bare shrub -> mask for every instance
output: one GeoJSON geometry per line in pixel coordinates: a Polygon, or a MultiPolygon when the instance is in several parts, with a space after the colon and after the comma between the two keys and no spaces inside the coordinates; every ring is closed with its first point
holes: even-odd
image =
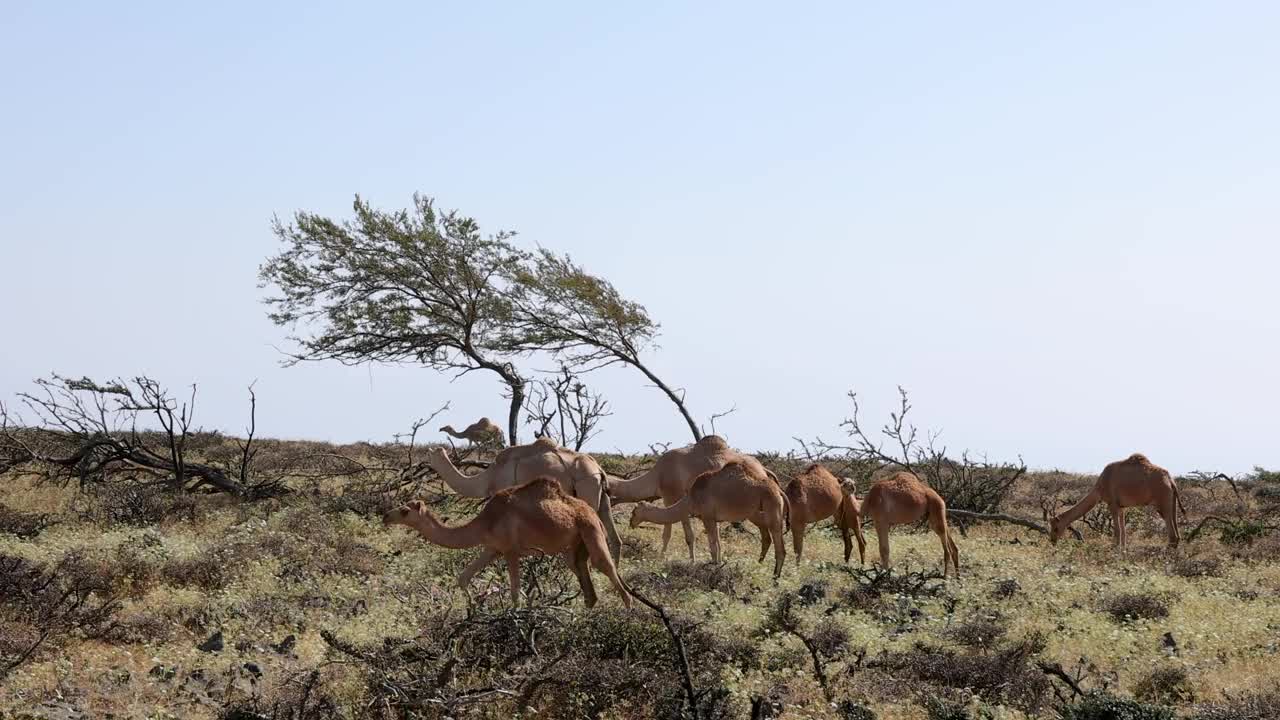
{"type": "Polygon", "coordinates": [[[1215,556],[1189,557],[1182,557],[1175,561],[1171,569],[1174,574],[1185,578],[1206,577],[1223,577],[1222,558],[1215,556]]]}
{"type": "Polygon", "coordinates": [[[1013,578],[1005,578],[994,583],[991,592],[992,597],[999,600],[1006,600],[1011,598],[1021,591],[1021,587],[1018,581],[1013,578]]]}
{"type": "Polygon", "coordinates": [[[998,617],[976,617],[954,626],[948,630],[947,634],[949,638],[960,645],[985,652],[989,651],[1001,644],[1007,632],[1007,624],[998,617]]]}
{"type": "Polygon", "coordinates": [[[668,563],[661,571],[644,572],[628,575],[625,582],[654,589],[659,595],[666,596],[689,590],[713,591],[736,597],[740,586],[744,582],[745,572],[739,564],[706,562],[702,563],[681,561],[668,563]]]}
{"type": "Polygon", "coordinates": [[[7,646],[0,658],[0,679],[30,659],[43,647],[56,644],[73,632],[95,637],[105,630],[120,607],[109,587],[100,575],[86,570],[78,555],[71,554],[52,567],[31,562],[21,557],[0,555],[0,620],[8,631],[0,644],[7,646]]]}
{"type": "Polygon", "coordinates": [[[1138,681],[1134,687],[1134,695],[1139,700],[1164,704],[1181,703],[1194,701],[1195,697],[1187,671],[1183,667],[1165,666],[1153,670],[1138,681]]]}
{"type": "Polygon", "coordinates": [[[866,665],[871,668],[887,670],[897,675],[904,675],[945,689],[973,691],[989,701],[1010,705],[1026,712],[1037,712],[1044,703],[1050,688],[1048,679],[1029,662],[1045,648],[1045,638],[1037,634],[1006,646],[992,655],[964,655],[918,643],[910,651],[888,654],[866,665]]]}
{"type": "Polygon", "coordinates": [[[1103,601],[1102,608],[1114,621],[1122,623],[1131,622],[1137,620],[1148,620],[1164,618],[1169,615],[1169,600],[1164,596],[1157,594],[1140,592],[1115,595],[1103,601]]]}
{"type": "Polygon", "coordinates": [[[186,493],[174,493],[158,485],[123,484],[99,489],[95,488],[88,496],[88,508],[81,512],[81,518],[107,526],[119,524],[137,527],[148,527],[175,521],[193,521],[201,514],[197,497],[186,493]]]}
{"type": "Polygon", "coordinates": [[[1133,700],[1120,698],[1103,691],[1095,691],[1085,694],[1082,698],[1059,709],[1059,714],[1063,720],[1174,720],[1174,713],[1170,709],[1133,700]]]}
{"type": "Polygon", "coordinates": [[[36,537],[43,530],[54,522],[53,518],[46,514],[24,512],[12,508],[0,503],[0,534],[10,534],[22,539],[30,539],[36,537]]]}

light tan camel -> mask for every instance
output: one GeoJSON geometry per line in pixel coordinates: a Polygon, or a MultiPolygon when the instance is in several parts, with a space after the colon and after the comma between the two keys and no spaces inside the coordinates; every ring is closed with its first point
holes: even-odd
{"type": "Polygon", "coordinates": [[[644,522],[672,524],[693,516],[701,519],[707,532],[713,562],[721,562],[718,522],[749,521],[760,529],[762,543],[761,562],[767,554],[771,543],[775,546],[775,578],[781,574],[785,556],[783,534],[789,519],[788,501],[775,479],[751,456],[743,456],[720,469],[702,474],[694,480],[687,495],[671,506],[661,508],[642,501],[633,511],[629,525],[634,529],[644,522]]]}
{"type": "MultiPolygon", "coordinates": [[[[654,466],[640,476],[628,479],[610,478],[608,482],[608,493],[615,504],[654,500],[660,498],[667,507],[673,505],[686,495],[695,478],[704,473],[720,469],[729,462],[741,459],[743,455],[732,449],[721,436],[709,435],[687,447],[668,450],[660,456],[654,466]]],[[[686,517],[681,522],[690,559],[694,559],[694,535],[690,519],[686,517]]],[[[672,533],[672,524],[664,524],[661,553],[666,556],[672,533]]]]}
{"type": "Polygon", "coordinates": [[[541,438],[532,443],[508,448],[500,452],[489,467],[474,475],[464,475],[453,465],[443,448],[433,448],[427,452],[427,462],[456,493],[468,497],[488,497],[501,490],[519,485],[544,476],[556,479],[567,493],[581,499],[594,508],[604,527],[612,557],[617,561],[620,553],[620,541],[612,518],[610,497],[604,491],[605,473],[591,456],[562,448],[550,439],[541,438]]]}
{"type": "Polygon", "coordinates": [[[839,480],[823,466],[815,463],[796,476],[786,487],[785,493],[790,505],[790,526],[797,566],[801,560],[806,526],[834,516],[836,526],[840,531],[845,546],[844,557],[846,563],[850,560],[853,542],[850,537],[851,532],[856,537],[861,564],[865,564],[865,540],[861,526],[860,504],[855,494],[845,493],[839,480]]]}
{"type": "MultiPolygon", "coordinates": [[[[943,576],[946,577],[949,563],[954,569],[955,575],[959,577],[958,550],[949,532],[945,501],[931,488],[909,472],[900,471],[872,485],[861,505],[862,516],[871,518],[877,532],[882,568],[891,568],[889,540],[891,526],[914,523],[926,517],[932,530],[940,538],[943,549],[943,576]]],[[[851,479],[844,479],[841,483],[841,489],[852,497],[857,485],[851,479]]]]}
{"type": "Polygon", "coordinates": [[[1084,515],[1100,501],[1106,502],[1113,518],[1113,543],[1123,554],[1127,548],[1126,508],[1152,505],[1166,523],[1169,547],[1176,549],[1180,541],[1176,506],[1181,506],[1179,490],[1166,470],[1151,463],[1144,455],[1136,453],[1124,460],[1111,463],[1104,468],[1092,491],[1074,506],[1050,519],[1050,541],[1056,543],[1070,524],[1084,515]]]}
{"type": "Polygon", "coordinates": [[[457,583],[465,590],[473,577],[500,554],[506,560],[513,605],[519,605],[520,583],[520,558],[525,556],[561,554],[579,579],[585,604],[592,608],[597,598],[587,565],[588,561],[608,577],[628,608],[632,599],[619,578],[605,542],[605,531],[587,502],[565,494],[557,480],[544,477],[522,485],[497,492],[474,519],[459,527],[448,527],[442,524],[421,501],[413,501],[384,515],[384,525],[401,524],[416,530],[429,542],[449,548],[468,548],[481,545],[485,547],[460,575],[457,583]]]}
{"type": "Polygon", "coordinates": [[[440,432],[446,433],[455,438],[462,439],[476,445],[495,446],[499,448],[505,446],[505,438],[502,429],[485,416],[458,432],[450,425],[446,425],[440,428],[440,432]]]}

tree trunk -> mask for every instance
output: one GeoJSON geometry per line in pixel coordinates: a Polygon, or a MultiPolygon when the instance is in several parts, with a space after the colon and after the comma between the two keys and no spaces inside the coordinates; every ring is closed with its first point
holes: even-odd
{"type": "Polygon", "coordinates": [[[659,389],[663,391],[676,406],[688,425],[696,443],[702,439],[702,435],[696,423],[688,411],[682,399],[668,386],[643,364],[636,359],[628,360],[647,377],[659,389]]]}
{"type": "Polygon", "coordinates": [[[525,381],[519,377],[511,376],[504,377],[510,388],[511,396],[508,423],[508,441],[510,448],[519,445],[518,439],[519,415],[525,399],[525,381]]]}

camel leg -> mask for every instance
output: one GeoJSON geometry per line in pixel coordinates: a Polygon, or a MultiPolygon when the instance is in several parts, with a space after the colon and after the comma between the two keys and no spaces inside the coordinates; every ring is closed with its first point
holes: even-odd
{"type": "Polygon", "coordinates": [[[876,520],[875,525],[878,538],[881,561],[881,565],[883,569],[887,570],[891,567],[889,545],[889,524],[876,520]]]}
{"type": "Polygon", "coordinates": [[[588,557],[589,551],[585,543],[579,541],[572,550],[565,554],[565,559],[572,569],[579,582],[583,595],[584,603],[587,608],[593,607],[598,600],[588,567],[588,557]]]}
{"type": "Polygon", "coordinates": [[[772,539],[769,533],[762,530],[760,535],[761,541],[761,553],[757,562],[762,562],[767,555],[772,543],[772,539]]]}
{"type": "Polygon", "coordinates": [[[784,530],[783,531],[784,522],[782,517],[777,517],[775,522],[766,527],[760,527],[761,535],[772,535],[774,540],[775,562],[774,576],[775,582],[780,576],[784,565],[785,559],[784,530]]]}
{"type": "Polygon", "coordinates": [[[694,531],[690,518],[686,517],[681,522],[683,531],[689,554],[689,558],[691,562],[695,560],[695,554],[694,550],[695,544],[695,538],[694,531]]]}
{"type": "MultiPolygon", "coordinates": [[[[606,541],[613,559],[616,563],[620,559],[621,541],[612,517],[612,501],[607,492],[601,491],[599,496],[597,514],[600,519],[606,535],[606,541]]],[[[605,481],[602,474],[600,487],[605,488],[605,481]]]]}
{"type": "Polygon", "coordinates": [[[1126,508],[1118,507],[1114,512],[1113,518],[1115,541],[1122,557],[1127,556],[1127,538],[1126,515],[1126,508]]]}
{"type": "Polygon", "coordinates": [[[842,521],[836,523],[836,525],[840,532],[844,546],[844,561],[848,564],[852,552],[853,544],[849,527],[842,521]]]}
{"type": "Polygon", "coordinates": [[[1177,517],[1176,499],[1172,498],[1160,508],[1160,514],[1165,521],[1168,538],[1168,545],[1171,550],[1176,550],[1180,542],[1180,536],[1177,517]]]}
{"type": "Polygon", "coordinates": [[[672,534],[672,530],[673,526],[670,524],[663,525],[661,552],[661,557],[665,559],[672,534]]]}
{"type": "Polygon", "coordinates": [[[952,562],[956,577],[959,578],[958,549],[948,528],[946,540],[950,550],[952,562]]]}
{"type": "Polygon", "coordinates": [[[498,556],[498,552],[488,548],[484,548],[471,563],[467,565],[457,579],[458,586],[465,591],[466,591],[474,577],[477,574],[486,567],[498,556]]]}
{"type": "MultiPolygon", "coordinates": [[[[793,547],[795,554],[796,565],[798,566],[801,560],[805,530],[805,523],[793,520],[791,528],[793,539],[793,547]]],[[[768,534],[768,527],[760,525],[762,537],[768,534]]]]}
{"type": "Polygon", "coordinates": [[[520,558],[513,554],[508,554],[506,558],[510,586],[510,590],[513,607],[519,607],[521,570],[520,567],[520,558]]]}
{"type": "MultiPolygon", "coordinates": [[[[857,542],[860,560],[860,565],[865,566],[865,549],[866,543],[860,521],[855,519],[853,523],[853,529],[855,536],[857,542]]],[[[846,562],[848,558],[846,555],[846,562]]]]}
{"type": "Polygon", "coordinates": [[[718,525],[716,521],[711,519],[704,519],[703,522],[708,538],[713,563],[720,563],[721,557],[720,539],[718,529],[718,525]]]}
{"type": "MultiPolygon", "coordinates": [[[[598,570],[605,574],[621,597],[624,604],[628,609],[632,607],[632,598],[617,573],[615,564],[603,539],[596,534],[591,532],[582,534],[585,554],[589,556],[592,565],[598,570]]],[[[589,576],[584,565],[584,572],[589,576]]]]}

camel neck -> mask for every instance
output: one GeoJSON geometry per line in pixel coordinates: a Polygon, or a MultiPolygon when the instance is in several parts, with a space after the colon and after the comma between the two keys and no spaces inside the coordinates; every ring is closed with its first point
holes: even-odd
{"type": "Polygon", "coordinates": [[[615,503],[629,503],[656,499],[659,495],[658,480],[658,471],[655,466],[640,476],[634,478],[610,480],[608,486],[610,498],[615,503]]]}
{"type": "Polygon", "coordinates": [[[458,494],[467,497],[486,497],[488,493],[488,474],[494,471],[491,467],[475,475],[469,476],[463,474],[445,457],[436,457],[431,460],[430,465],[441,477],[446,484],[458,494]]]}
{"type": "Polygon", "coordinates": [[[1068,525],[1081,517],[1087,513],[1100,501],[1101,497],[1100,492],[1095,488],[1075,505],[1063,513],[1060,518],[1063,523],[1068,525]]]}
{"type": "Polygon", "coordinates": [[[478,516],[462,526],[452,528],[444,525],[429,511],[425,512],[414,519],[408,524],[428,541],[434,544],[453,549],[460,549],[474,547],[483,543],[485,535],[481,520],[478,516]]]}

